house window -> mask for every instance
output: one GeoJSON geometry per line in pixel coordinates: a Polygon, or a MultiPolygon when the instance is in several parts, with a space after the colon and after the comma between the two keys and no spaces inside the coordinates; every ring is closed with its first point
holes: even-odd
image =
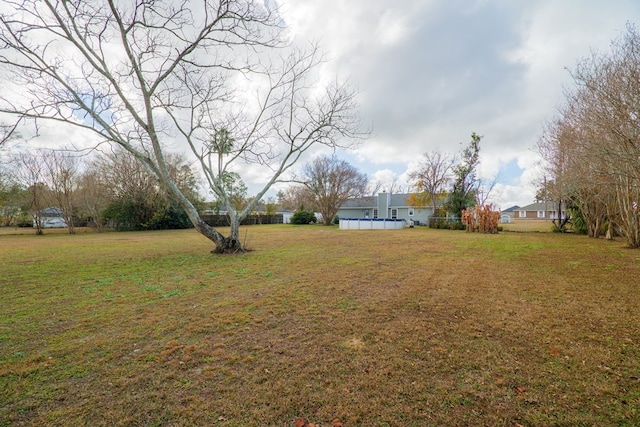
{"type": "Polygon", "coordinates": [[[397,219],[397,215],[398,211],[397,209],[391,209],[391,218],[393,219],[397,219]]]}
{"type": "Polygon", "coordinates": [[[545,218],[545,212],[543,211],[537,211],[537,218],[545,218]]]}
{"type": "Polygon", "coordinates": [[[369,218],[369,210],[363,210],[363,217],[365,218],[369,218]]]}
{"type": "Polygon", "coordinates": [[[519,211],[519,217],[521,218],[525,218],[526,216],[526,211],[519,211]]]}
{"type": "Polygon", "coordinates": [[[413,216],[414,214],[414,209],[409,209],[408,214],[409,216],[413,216]]]}
{"type": "Polygon", "coordinates": [[[373,209],[373,218],[376,219],[378,218],[378,209],[373,209]]]}

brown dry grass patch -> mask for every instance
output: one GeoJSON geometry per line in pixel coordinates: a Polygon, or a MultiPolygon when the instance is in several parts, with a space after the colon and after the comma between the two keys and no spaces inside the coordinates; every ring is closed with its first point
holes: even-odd
{"type": "Polygon", "coordinates": [[[252,252],[236,256],[211,256],[209,243],[193,231],[0,237],[0,254],[4,262],[0,276],[0,425],[150,425],[291,426],[301,416],[323,426],[338,418],[345,426],[536,425],[640,425],[640,341],[638,283],[640,252],[624,249],[622,243],[549,233],[484,235],[418,228],[394,231],[341,231],[331,227],[258,226],[245,229],[252,252]]]}

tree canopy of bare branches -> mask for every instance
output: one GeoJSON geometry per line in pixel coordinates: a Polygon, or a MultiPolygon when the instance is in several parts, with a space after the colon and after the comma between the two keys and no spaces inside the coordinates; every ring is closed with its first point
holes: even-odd
{"type": "Polygon", "coordinates": [[[237,234],[240,222],[271,187],[314,145],[346,146],[362,137],[354,91],[348,85],[337,83],[319,89],[314,73],[324,59],[314,44],[305,50],[286,48],[281,37],[281,19],[270,3],[247,0],[184,1],[50,0],[6,0],[0,16],[0,64],[3,92],[0,96],[0,112],[13,114],[17,120],[46,120],[86,130],[97,141],[118,145],[137,158],[170,196],[179,202],[198,231],[215,243],[215,252],[235,252],[243,250],[237,234]],[[227,237],[205,223],[197,210],[172,179],[166,157],[171,148],[189,147],[213,193],[224,203],[232,225],[227,237]],[[229,173],[242,173],[248,167],[267,171],[264,185],[242,210],[235,209],[227,193],[229,173]]]}
{"type": "Polygon", "coordinates": [[[366,196],[368,186],[368,179],[366,174],[360,173],[356,168],[345,161],[332,156],[320,156],[303,168],[303,178],[308,200],[312,201],[314,207],[322,216],[325,225],[330,225],[333,219],[340,208],[348,199],[366,196]]]}
{"type": "Polygon", "coordinates": [[[78,180],[78,171],[79,163],[78,158],[62,151],[54,151],[50,150],[43,153],[41,158],[43,163],[45,177],[51,191],[52,199],[62,212],[62,216],[66,224],[70,234],[75,234],[74,216],[75,212],[75,191],[78,180]]]}
{"type": "Polygon", "coordinates": [[[412,187],[416,192],[410,201],[411,205],[419,208],[431,203],[434,216],[437,209],[437,203],[439,195],[443,199],[448,186],[452,179],[451,170],[455,163],[455,158],[448,154],[435,150],[424,154],[416,170],[410,173],[409,177],[412,187]]]}
{"type": "Polygon", "coordinates": [[[575,86],[565,92],[565,102],[555,118],[546,128],[540,140],[539,149],[548,166],[548,174],[554,182],[557,193],[554,197],[570,199],[584,221],[590,236],[597,237],[602,233],[604,224],[608,223],[608,234],[614,227],[625,237],[629,246],[640,247],[640,154],[640,33],[634,25],[628,24],[626,32],[612,43],[610,53],[593,52],[592,56],[579,62],[572,72],[575,86]]]}

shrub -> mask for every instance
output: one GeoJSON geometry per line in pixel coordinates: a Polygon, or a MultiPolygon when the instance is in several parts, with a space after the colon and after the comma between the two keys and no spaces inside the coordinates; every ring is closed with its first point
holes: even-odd
{"type": "Polygon", "coordinates": [[[158,208],[149,222],[144,224],[145,228],[150,230],[169,229],[183,229],[194,227],[185,211],[175,202],[170,202],[163,206],[158,208]]]}
{"type": "Polygon", "coordinates": [[[315,223],[317,222],[317,220],[314,213],[310,211],[302,210],[296,210],[292,216],[291,221],[292,224],[299,224],[297,225],[315,223]]]}
{"type": "Polygon", "coordinates": [[[429,228],[439,229],[460,230],[465,230],[466,226],[457,218],[452,218],[440,216],[441,217],[429,217],[428,224],[429,228]]]}
{"type": "Polygon", "coordinates": [[[449,229],[452,230],[466,230],[466,224],[463,223],[459,221],[451,221],[449,225],[449,229]]]}
{"type": "Polygon", "coordinates": [[[33,227],[33,219],[30,215],[23,214],[17,219],[16,224],[16,226],[19,227],[25,228],[29,228],[33,227]]]}
{"type": "Polygon", "coordinates": [[[332,220],[332,224],[337,225],[339,225],[339,221],[340,219],[338,215],[335,215],[332,220]]]}

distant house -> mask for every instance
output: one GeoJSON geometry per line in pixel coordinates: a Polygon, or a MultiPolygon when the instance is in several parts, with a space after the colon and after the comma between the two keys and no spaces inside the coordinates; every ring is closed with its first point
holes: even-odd
{"type": "Polygon", "coordinates": [[[507,209],[501,211],[501,214],[504,216],[508,216],[512,219],[516,217],[518,210],[519,212],[520,206],[516,205],[513,206],[507,209]]]}
{"type": "MultiPolygon", "coordinates": [[[[41,210],[39,213],[41,225],[42,228],[62,228],[67,227],[67,223],[63,217],[63,211],[58,208],[51,207],[41,210]]],[[[33,226],[36,227],[35,218],[33,226]]]]}
{"type": "MultiPolygon", "coordinates": [[[[557,204],[550,202],[537,202],[518,208],[515,212],[515,219],[547,219],[552,220],[558,218],[557,208],[557,204]]],[[[565,218],[566,213],[563,209],[560,214],[560,218],[565,218]]]]}
{"type": "Polygon", "coordinates": [[[347,200],[340,208],[337,214],[340,219],[398,219],[403,220],[409,224],[412,220],[415,225],[427,224],[430,216],[432,216],[432,207],[415,208],[409,205],[407,201],[411,194],[394,194],[383,192],[375,196],[351,199],[347,200]]]}

